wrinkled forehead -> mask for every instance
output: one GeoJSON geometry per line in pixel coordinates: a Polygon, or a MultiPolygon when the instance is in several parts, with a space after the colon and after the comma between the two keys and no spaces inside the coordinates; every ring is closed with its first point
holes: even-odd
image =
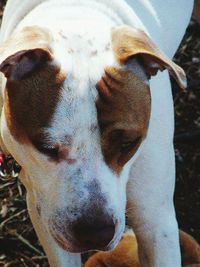
{"type": "Polygon", "coordinates": [[[65,79],[60,94],[60,98],[57,104],[51,123],[52,128],[48,131],[52,133],[53,128],[62,130],[64,131],[63,123],[68,126],[69,135],[70,134],[74,136],[75,132],[78,133],[84,129],[87,130],[92,130],[96,128],[98,123],[97,120],[95,103],[98,97],[96,86],[101,77],[103,76],[106,66],[110,66],[117,65],[112,52],[110,42],[105,42],[101,41],[96,38],[88,36],[81,36],[81,34],[74,34],[66,35],[60,33],[61,37],[58,48],[56,43],[54,46],[54,54],[56,59],[59,63],[60,67],[66,78],[65,79]]]}
{"type": "Polygon", "coordinates": [[[54,56],[59,63],[63,72],[67,74],[68,83],[73,87],[77,94],[84,93],[88,86],[88,82],[93,83],[97,82],[101,77],[106,66],[111,66],[116,63],[111,46],[111,41],[110,30],[107,31],[99,32],[99,35],[85,32],[83,33],[71,33],[73,32],[66,33],[60,32],[56,34],[56,41],[53,45],[52,48],[54,56]]]}

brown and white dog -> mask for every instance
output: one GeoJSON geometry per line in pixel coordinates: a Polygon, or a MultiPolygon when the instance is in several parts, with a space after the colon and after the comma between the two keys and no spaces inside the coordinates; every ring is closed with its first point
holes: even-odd
{"type": "Polygon", "coordinates": [[[139,244],[140,261],[143,267],[180,267],[181,263],[178,236],[178,231],[173,202],[174,182],[175,178],[173,136],[174,127],[172,95],[168,72],[157,72],[167,69],[183,89],[186,85],[185,72],[171,60],[182,38],[191,15],[193,4],[193,0],[182,0],[181,3],[172,0],[9,0],[5,9],[1,30],[0,67],[2,74],[2,89],[3,105],[1,117],[1,131],[2,147],[14,156],[22,168],[20,177],[27,190],[27,200],[29,212],[35,229],[44,248],[51,266],[62,267],[81,267],[80,253],[92,249],[107,250],[113,249],[119,241],[124,230],[126,205],[128,208],[128,219],[136,234],[139,244]]]}

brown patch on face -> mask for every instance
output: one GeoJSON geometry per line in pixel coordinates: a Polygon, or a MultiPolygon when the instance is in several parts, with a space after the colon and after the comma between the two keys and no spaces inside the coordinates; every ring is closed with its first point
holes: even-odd
{"type": "Polygon", "coordinates": [[[46,29],[35,26],[33,27],[26,27],[12,35],[0,48],[0,70],[5,76],[7,80],[5,91],[5,101],[4,106],[7,123],[11,133],[18,142],[24,143],[26,142],[31,143],[41,152],[48,155],[53,159],[58,157],[60,154],[60,158],[64,158],[67,153],[57,144],[49,144],[48,137],[44,135],[43,127],[48,127],[51,120],[60,97],[60,95],[63,83],[66,77],[61,71],[59,66],[55,64],[51,48],[53,40],[51,34],[46,29]]]}
{"type": "Polygon", "coordinates": [[[106,68],[105,73],[101,80],[97,84],[97,89],[99,93],[99,97],[96,104],[97,108],[98,120],[101,132],[101,144],[104,157],[107,163],[118,175],[126,162],[134,155],[142,141],[145,137],[147,132],[149,122],[151,105],[151,100],[149,87],[131,71],[126,71],[118,68],[110,67],[111,68],[106,68]]]}
{"type": "Polygon", "coordinates": [[[7,80],[5,92],[5,114],[8,126],[10,130],[12,135],[21,143],[26,142],[29,140],[35,142],[37,139],[42,140],[41,129],[48,126],[51,120],[60,97],[61,89],[64,81],[66,77],[62,73],[58,67],[48,63],[41,65],[41,66],[27,77],[18,81],[7,80]]]}

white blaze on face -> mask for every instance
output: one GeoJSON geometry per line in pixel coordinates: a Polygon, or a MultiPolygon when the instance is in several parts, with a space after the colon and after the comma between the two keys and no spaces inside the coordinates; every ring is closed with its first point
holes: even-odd
{"type": "MultiPolygon", "coordinates": [[[[71,165],[64,161],[57,164],[58,173],[56,177],[52,177],[52,179],[60,179],[61,186],[58,186],[59,194],[59,201],[61,201],[63,206],[66,205],[66,198],[69,205],[73,205],[75,196],[81,195],[83,199],[87,199],[88,195],[86,185],[96,179],[100,185],[102,194],[106,196],[108,201],[108,205],[105,209],[112,209],[123,214],[122,211],[125,207],[125,185],[115,173],[105,163],[101,148],[99,127],[97,119],[97,113],[95,104],[97,96],[96,84],[103,74],[105,66],[114,65],[115,63],[109,42],[99,42],[99,40],[88,36],[83,36],[71,34],[65,36],[61,31],[58,35],[59,42],[54,44],[54,50],[55,58],[60,64],[62,69],[66,75],[66,79],[63,86],[60,99],[57,106],[49,127],[44,130],[52,142],[61,144],[67,148],[69,152],[68,157],[75,162],[71,165]]],[[[107,41],[109,33],[105,33],[107,41]]],[[[77,198],[75,205],[80,202],[77,198]]]]}
{"type": "Polygon", "coordinates": [[[70,34],[70,36],[63,36],[63,33],[60,33],[60,43],[55,44],[54,51],[56,60],[61,64],[61,68],[66,74],[66,79],[62,91],[60,101],[58,104],[50,126],[46,131],[53,140],[61,140],[67,136],[71,137],[72,145],[71,143],[72,153],[75,155],[77,149],[81,152],[83,149],[85,154],[88,153],[88,155],[101,154],[100,150],[99,133],[95,103],[97,95],[97,92],[95,87],[97,82],[101,77],[104,71],[105,66],[113,64],[114,60],[111,52],[110,43],[101,43],[90,36],[82,36],[78,34],[70,34]]]}
{"type": "MultiPolygon", "coordinates": [[[[114,60],[110,45],[110,41],[105,42],[104,40],[100,42],[99,38],[92,37],[90,33],[83,36],[79,34],[65,34],[60,31],[55,39],[54,52],[56,61],[60,64],[62,70],[66,75],[66,79],[62,89],[60,100],[57,105],[56,110],[50,125],[46,131],[50,138],[55,141],[62,141],[66,136],[70,136],[72,142],[71,146],[75,149],[85,146],[88,154],[93,153],[92,148],[99,154],[100,145],[98,140],[99,136],[97,117],[95,103],[97,95],[96,84],[103,74],[105,66],[114,65],[114,60]]],[[[104,33],[104,37],[106,40],[110,40],[109,31],[104,33]]],[[[75,152],[72,148],[72,153],[76,153],[75,152]]]]}

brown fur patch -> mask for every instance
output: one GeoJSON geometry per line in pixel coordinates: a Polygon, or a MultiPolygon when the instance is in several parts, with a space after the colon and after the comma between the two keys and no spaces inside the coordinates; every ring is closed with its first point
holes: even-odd
{"type": "Polygon", "coordinates": [[[96,103],[98,116],[98,120],[101,132],[101,144],[104,157],[108,165],[117,173],[119,173],[124,165],[135,153],[145,136],[147,132],[149,122],[151,105],[151,100],[149,87],[140,79],[130,71],[126,71],[112,67],[105,69],[105,74],[96,86],[99,93],[99,98],[96,103]]]}
{"type": "Polygon", "coordinates": [[[45,63],[45,64],[36,70],[31,74],[27,77],[19,81],[7,81],[5,92],[5,114],[8,125],[12,135],[21,143],[26,142],[28,139],[35,142],[44,138],[41,131],[43,127],[47,127],[52,118],[53,115],[60,96],[62,86],[64,81],[66,77],[62,74],[57,66],[50,65],[49,63],[45,63]]]}
{"type": "Polygon", "coordinates": [[[199,264],[194,266],[200,266],[200,247],[196,240],[190,235],[181,230],[179,232],[182,256],[182,261],[184,266],[188,266],[188,267],[193,264],[199,264]]]}
{"type": "MultiPolygon", "coordinates": [[[[54,113],[59,100],[63,83],[66,77],[61,71],[59,67],[53,62],[53,57],[51,49],[52,41],[51,35],[46,29],[35,26],[33,27],[26,27],[12,35],[0,48],[0,60],[1,62],[0,69],[7,78],[7,81],[5,91],[5,101],[4,105],[6,120],[11,133],[17,141],[22,143],[31,141],[35,146],[39,150],[47,154],[50,153],[52,157],[58,154],[58,145],[54,143],[56,149],[49,150],[42,147],[39,149],[39,144],[47,142],[46,137],[42,131],[44,127],[48,127],[54,113]]],[[[63,157],[64,153],[62,150],[61,156],[63,157]]]]}

